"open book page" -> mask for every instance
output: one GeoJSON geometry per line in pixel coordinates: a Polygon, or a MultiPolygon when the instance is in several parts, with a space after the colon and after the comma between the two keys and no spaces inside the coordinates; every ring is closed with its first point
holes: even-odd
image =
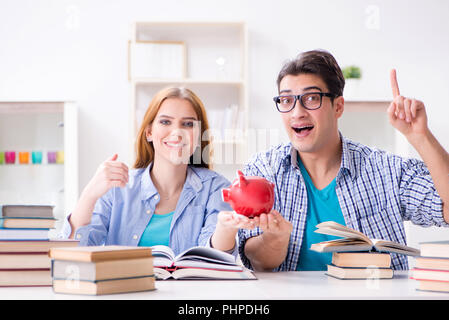
{"type": "Polygon", "coordinates": [[[415,256],[419,256],[420,254],[420,250],[407,246],[401,244],[396,242],[389,241],[378,239],[372,239],[373,244],[374,248],[378,251],[389,252],[407,255],[415,256]]]}
{"type": "Polygon", "coordinates": [[[179,254],[175,259],[175,264],[178,265],[180,261],[187,260],[192,260],[208,262],[214,263],[231,265],[235,265],[236,261],[234,256],[225,252],[213,248],[207,247],[201,247],[193,247],[179,254]]]}
{"type": "Polygon", "coordinates": [[[152,253],[154,258],[153,263],[155,267],[165,267],[167,268],[182,267],[207,268],[228,270],[241,271],[242,267],[236,264],[236,260],[234,256],[216,249],[207,247],[193,247],[186,250],[176,256],[175,255],[171,248],[162,245],[152,246],[152,253]]]}
{"type": "Polygon", "coordinates": [[[419,250],[392,241],[375,239],[370,239],[362,233],[332,221],[326,221],[315,226],[318,228],[315,232],[344,238],[313,244],[310,249],[320,252],[368,251],[373,249],[380,252],[388,252],[414,256],[415,255],[419,255],[419,250]]]}
{"type": "Polygon", "coordinates": [[[152,254],[154,258],[153,263],[154,267],[170,267],[173,265],[175,258],[175,254],[171,248],[167,246],[161,245],[151,246],[152,250],[152,254]]]}
{"type": "Polygon", "coordinates": [[[312,244],[310,249],[319,252],[351,252],[364,251],[368,251],[372,249],[372,245],[362,240],[354,238],[345,238],[343,239],[338,239],[316,243],[312,244]]]}
{"type": "Polygon", "coordinates": [[[336,236],[340,237],[358,239],[364,241],[369,244],[372,244],[371,240],[367,236],[360,232],[342,225],[333,221],[328,221],[315,225],[318,229],[313,232],[324,234],[336,236]]]}

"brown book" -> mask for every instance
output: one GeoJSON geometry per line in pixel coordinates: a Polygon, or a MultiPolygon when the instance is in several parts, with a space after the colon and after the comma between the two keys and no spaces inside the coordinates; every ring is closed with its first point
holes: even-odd
{"type": "Polygon", "coordinates": [[[0,268],[3,269],[51,269],[51,260],[48,256],[48,252],[33,252],[29,253],[25,252],[18,252],[14,253],[0,253],[0,268]]]}
{"type": "Polygon", "coordinates": [[[96,295],[111,294],[147,291],[155,289],[155,280],[154,276],[147,276],[143,277],[120,279],[93,281],[77,281],[66,279],[68,280],[53,280],[53,289],[55,293],[78,294],[96,295]]]}
{"type": "Polygon", "coordinates": [[[328,265],[327,275],[332,276],[339,279],[391,279],[394,273],[391,268],[357,268],[339,267],[332,265],[328,265]]]}
{"type": "Polygon", "coordinates": [[[421,280],[416,281],[418,282],[417,289],[419,290],[426,291],[445,292],[449,292],[449,282],[445,281],[441,281],[421,280]]]}
{"type": "Polygon", "coordinates": [[[130,259],[148,257],[152,257],[152,251],[150,247],[123,246],[115,245],[110,245],[106,246],[88,246],[65,248],[50,248],[49,255],[52,259],[59,260],[63,260],[87,262],[95,262],[111,260],[130,259]]]}
{"type": "Polygon", "coordinates": [[[53,218],[53,210],[54,206],[50,205],[2,205],[0,208],[0,216],[5,217],[32,217],[53,218]]]}
{"type": "Polygon", "coordinates": [[[445,281],[449,281],[449,271],[441,270],[427,269],[423,269],[415,268],[413,269],[412,270],[412,274],[411,278],[415,279],[416,280],[426,280],[445,281]]]}
{"type": "Polygon", "coordinates": [[[364,252],[332,252],[332,264],[336,266],[343,267],[348,267],[363,268],[368,267],[387,268],[391,268],[391,259],[390,254],[386,253],[364,252]]]}
{"type": "Polygon", "coordinates": [[[55,227],[56,219],[54,218],[31,218],[27,217],[27,218],[10,217],[8,218],[0,218],[0,224],[2,228],[25,228],[23,229],[32,228],[41,229],[43,228],[50,229],[55,227]]]}
{"type": "Polygon", "coordinates": [[[415,267],[421,269],[429,269],[444,270],[449,271],[449,259],[447,258],[427,257],[416,257],[416,262],[415,267]]]}
{"type": "Polygon", "coordinates": [[[144,258],[113,260],[93,262],[86,262],[62,260],[52,260],[52,278],[60,280],[69,278],[73,279],[74,278],[84,281],[89,281],[113,279],[136,277],[151,276],[154,274],[153,267],[153,257],[144,257],[144,258]]]}
{"type": "Polygon", "coordinates": [[[436,241],[432,242],[426,242],[420,243],[421,255],[421,256],[426,257],[434,257],[445,258],[449,258],[449,241],[436,241]]]}
{"type": "Polygon", "coordinates": [[[46,269],[0,269],[0,287],[32,286],[52,286],[51,271],[47,267],[46,269]]]}
{"type": "Polygon", "coordinates": [[[53,247],[77,247],[80,241],[71,239],[57,240],[51,240],[45,239],[47,240],[4,240],[0,241],[0,253],[27,252],[47,252],[53,247]]]}

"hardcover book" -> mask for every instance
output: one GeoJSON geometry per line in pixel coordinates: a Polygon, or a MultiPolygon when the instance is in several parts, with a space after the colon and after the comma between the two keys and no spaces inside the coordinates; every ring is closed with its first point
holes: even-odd
{"type": "Polygon", "coordinates": [[[394,253],[413,256],[417,256],[421,253],[419,250],[396,242],[378,239],[371,239],[361,232],[355,230],[332,221],[328,221],[319,224],[315,227],[319,228],[314,232],[341,237],[343,238],[312,244],[311,249],[320,252],[343,252],[366,251],[372,251],[394,253]]]}

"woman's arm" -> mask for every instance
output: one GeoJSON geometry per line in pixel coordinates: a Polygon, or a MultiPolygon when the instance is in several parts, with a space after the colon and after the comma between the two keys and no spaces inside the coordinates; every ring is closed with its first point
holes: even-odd
{"type": "Polygon", "coordinates": [[[83,191],[70,217],[69,221],[71,229],[70,239],[73,239],[76,229],[82,226],[90,224],[92,218],[92,214],[97,200],[103,196],[109,190],[114,187],[124,187],[128,181],[128,167],[124,163],[115,161],[119,157],[115,154],[110,158],[108,159],[100,165],[95,174],[83,191]]]}

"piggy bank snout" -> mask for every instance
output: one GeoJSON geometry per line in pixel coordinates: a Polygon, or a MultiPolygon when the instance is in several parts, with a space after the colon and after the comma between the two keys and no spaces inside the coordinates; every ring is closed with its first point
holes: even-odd
{"type": "Polygon", "coordinates": [[[230,198],[230,190],[229,188],[226,188],[222,189],[222,197],[224,202],[229,202],[230,198]]]}

